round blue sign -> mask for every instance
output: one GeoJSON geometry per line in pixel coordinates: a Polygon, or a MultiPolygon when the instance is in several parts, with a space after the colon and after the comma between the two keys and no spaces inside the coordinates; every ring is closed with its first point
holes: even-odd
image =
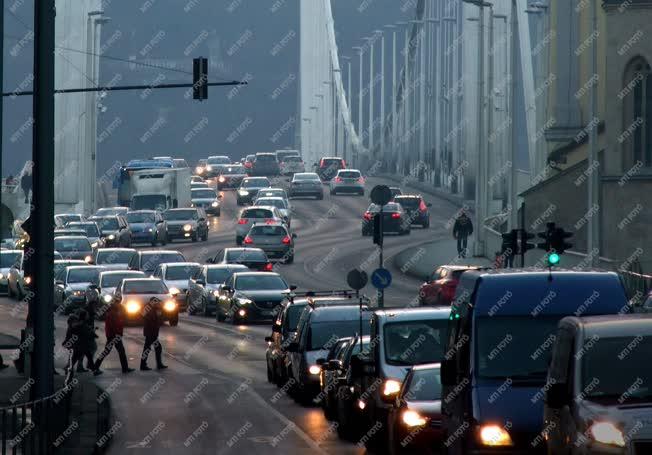
{"type": "Polygon", "coordinates": [[[384,289],[390,286],[392,281],[392,276],[390,271],[384,268],[376,268],[371,275],[371,281],[373,286],[378,289],[384,289]]]}

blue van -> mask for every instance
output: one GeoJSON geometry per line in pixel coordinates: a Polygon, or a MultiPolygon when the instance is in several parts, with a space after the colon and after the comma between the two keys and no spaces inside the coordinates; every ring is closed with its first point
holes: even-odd
{"type": "Polygon", "coordinates": [[[449,454],[522,454],[545,453],[546,445],[543,436],[543,399],[548,367],[558,323],[564,316],[597,315],[629,312],[628,301],[619,276],[613,272],[521,269],[469,271],[462,275],[451,309],[447,347],[441,371],[443,388],[442,401],[446,445],[449,454]]]}

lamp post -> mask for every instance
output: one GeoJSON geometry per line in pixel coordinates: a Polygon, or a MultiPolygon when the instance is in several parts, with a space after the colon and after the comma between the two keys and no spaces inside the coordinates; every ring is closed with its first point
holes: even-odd
{"type": "MultiPolygon", "coordinates": [[[[363,60],[364,48],[360,46],[356,46],[352,48],[358,51],[359,59],[359,75],[358,98],[358,130],[359,146],[362,147],[363,145],[363,139],[362,135],[363,127],[363,60]]],[[[357,155],[356,158],[357,161],[357,155]]]]}
{"type": "MultiPolygon", "coordinates": [[[[598,92],[597,87],[599,82],[597,78],[598,74],[597,59],[598,55],[598,41],[596,38],[591,45],[591,75],[595,80],[590,89],[590,110],[591,116],[590,121],[591,125],[589,135],[589,154],[587,162],[588,184],[587,211],[593,212],[593,207],[598,207],[597,211],[588,217],[587,230],[588,234],[587,239],[587,253],[591,258],[591,263],[593,267],[599,266],[601,239],[600,225],[601,213],[599,192],[600,176],[600,165],[598,153],[598,139],[597,135],[598,125],[598,92]],[[597,162],[597,166],[593,165],[597,162]]],[[[598,34],[597,11],[597,0],[590,1],[591,14],[592,34],[598,34]]]]}
{"type": "MultiPolygon", "coordinates": [[[[350,114],[352,110],[351,101],[351,56],[344,56],[339,57],[347,62],[347,83],[346,94],[347,106],[350,114]]],[[[344,145],[343,154],[345,160],[350,160],[349,151],[349,146],[351,139],[348,135],[347,131],[347,136],[344,141],[344,145]]]]}
{"type": "Polygon", "coordinates": [[[386,94],[385,89],[385,37],[382,30],[375,30],[376,35],[381,37],[381,54],[380,63],[381,67],[380,78],[380,115],[379,134],[380,138],[379,142],[380,148],[380,158],[384,163],[385,157],[385,120],[386,122],[385,113],[385,98],[386,94]]]}
{"type": "MultiPolygon", "coordinates": [[[[419,78],[418,122],[417,123],[419,131],[418,152],[418,180],[423,182],[423,171],[421,167],[425,159],[425,62],[426,56],[425,51],[424,20],[413,20],[412,23],[418,28],[417,37],[417,49],[419,52],[418,62],[419,78]]],[[[415,102],[415,109],[417,106],[415,102]]]]}
{"type": "Polygon", "coordinates": [[[319,106],[314,105],[310,106],[310,110],[315,111],[310,123],[311,124],[310,135],[310,145],[311,151],[313,155],[313,158],[316,162],[318,154],[317,154],[318,148],[316,143],[317,141],[318,133],[314,134],[316,129],[315,127],[316,125],[318,129],[322,129],[318,126],[319,122],[318,120],[319,110],[319,106]],[[315,124],[312,123],[312,120],[314,120],[315,124]]]}
{"type": "MultiPolygon", "coordinates": [[[[80,180],[80,196],[83,202],[84,211],[91,214],[94,210],[95,198],[96,164],[96,136],[97,94],[93,92],[85,93],[85,124],[84,128],[85,132],[84,137],[85,137],[83,155],[90,154],[90,160],[88,163],[88,168],[83,171],[85,175],[80,180]]],[[[89,76],[86,83],[87,88],[95,88],[98,84],[96,78],[96,61],[98,57],[97,28],[98,19],[102,23],[109,22],[101,19],[105,11],[99,10],[94,10],[87,13],[87,48],[86,71],[89,76]]],[[[83,164],[87,160],[81,160],[83,164]]]]}
{"type": "MultiPolygon", "coordinates": [[[[397,94],[396,75],[396,26],[392,24],[389,24],[384,27],[392,31],[392,93],[391,104],[392,116],[391,145],[390,152],[393,156],[396,152],[395,147],[396,147],[397,115],[396,105],[397,101],[396,98],[397,94]]],[[[389,171],[393,171],[396,169],[392,169],[389,171]]]]}
{"type": "Polygon", "coordinates": [[[369,115],[368,138],[368,147],[370,154],[373,154],[374,144],[374,128],[373,130],[374,122],[374,81],[375,77],[374,70],[374,45],[377,38],[376,34],[373,34],[369,37],[364,38],[369,46],[370,59],[369,82],[369,115]]]}
{"type": "Polygon", "coordinates": [[[403,125],[400,136],[401,146],[401,151],[400,156],[402,157],[401,170],[404,174],[407,169],[406,162],[408,157],[409,147],[407,139],[407,133],[409,128],[410,118],[409,113],[410,109],[409,96],[410,87],[409,86],[409,51],[410,47],[409,28],[410,23],[402,21],[397,23],[397,25],[405,26],[404,37],[404,53],[403,86],[402,101],[403,115],[402,121],[403,125]]]}
{"type": "MultiPolygon", "coordinates": [[[[442,158],[440,162],[440,183],[448,185],[451,173],[450,144],[447,139],[453,127],[452,112],[452,103],[450,103],[451,87],[453,83],[452,71],[452,60],[447,52],[442,52],[441,66],[442,76],[441,87],[444,91],[440,95],[441,112],[440,110],[442,140],[441,145],[442,148],[441,153],[442,158]]],[[[448,23],[453,24],[458,20],[454,17],[442,17],[441,20],[442,49],[448,49],[450,38],[449,28],[446,24],[448,23]]]]}

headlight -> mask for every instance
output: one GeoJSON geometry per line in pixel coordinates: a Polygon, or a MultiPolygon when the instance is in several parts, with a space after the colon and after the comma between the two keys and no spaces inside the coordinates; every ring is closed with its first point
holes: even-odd
{"type": "Polygon", "coordinates": [[[383,395],[388,396],[395,394],[399,392],[401,387],[401,382],[397,380],[393,379],[388,379],[384,382],[383,391],[383,395]]]}
{"type": "Polygon", "coordinates": [[[108,237],[109,240],[114,240],[116,238],[114,234],[110,234],[108,237]]]}
{"type": "Polygon", "coordinates": [[[195,204],[193,203],[190,204],[191,207],[195,207],[195,204]]]}
{"type": "Polygon", "coordinates": [[[589,435],[596,441],[605,444],[620,447],[624,447],[625,445],[624,435],[620,429],[610,422],[594,422],[589,428],[589,435]]]}
{"type": "Polygon", "coordinates": [[[73,290],[73,295],[77,296],[81,296],[83,295],[83,291],[79,290],[75,290],[74,292],[73,290]]]}
{"type": "Polygon", "coordinates": [[[105,303],[110,303],[112,301],[113,297],[110,295],[107,294],[102,297],[102,298],[105,303]]]}
{"type": "Polygon", "coordinates": [[[220,176],[218,180],[219,180],[220,184],[221,183],[225,182],[226,179],[224,178],[226,177],[220,176]]]}
{"type": "Polygon", "coordinates": [[[177,288],[173,287],[169,289],[169,293],[173,296],[180,293],[180,290],[177,288]]]}
{"type": "Polygon", "coordinates": [[[238,299],[237,302],[238,304],[243,305],[247,305],[252,303],[252,301],[248,299],[238,299]]]}
{"type": "Polygon", "coordinates": [[[199,174],[200,174],[204,172],[204,168],[200,166],[196,167],[196,173],[199,174]]]}
{"type": "Polygon", "coordinates": [[[211,206],[214,207],[218,207],[219,203],[217,201],[213,201],[215,202],[212,202],[211,206]]]}
{"type": "Polygon", "coordinates": [[[212,170],[212,166],[208,165],[207,165],[205,169],[208,171],[211,171],[212,170]]]}
{"type": "Polygon", "coordinates": [[[405,410],[401,417],[402,422],[408,427],[413,427],[422,426],[427,423],[427,419],[422,416],[417,412],[412,410],[405,410]]]}
{"type": "Polygon", "coordinates": [[[164,311],[168,312],[172,312],[175,311],[177,306],[175,302],[171,300],[169,300],[165,302],[163,306],[164,311]]]}
{"type": "Polygon", "coordinates": [[[25,285],[26,284],[28,285],[31,284],[32,280],[30,276],[28,276],[24,278],[25,285]]]}
{"type": "Polygon", "coordinates": [[[357,402],[357,406],[360,410],[364,410],[366,407],[366,402],[364,400],[360,399],[358,399],[357,402]]]}
{"type": "Polygon", "coordinates": [[[183,226],[183,230],[187,232],[188,232],[192,230],[192,225],[188,224],[186,224],[183,226]]]}
{"type": "Polygon", "coordinates": [[[140,312],[141,308],[141,304],[139,302],[133,301],[128,301],[126,305],[126,310],[128,314],[134,314],[140,312]]]}
{"type": "Polygon", "coordinates": [[[249,192],[245,190],[240,190],[238,191],[239,195],[244,196],[250,195],[249,194],[249,192]]]}
{"type": "Polygon", "coordinates": [[[311,365],[308,370],[308,372],[312,375],[316,375],[320,374],[321,370],[320,366],[316,365],[311,365]]]}
{"type": "Polygon", "coordinates": [[[214,292],[213,290],[213,294],[215,297],[219,297],[219,291],[215,290],[214,292]]]}
{"type": "Polygon", "coordinates": [[[489,424],[487,425],[482,425],[479,430],[480,442],[486,446],[509,446],[514,445],[508,432],[501,426],[493,424],[489,424]]]}
{"type": "Polygon", "coordinates": [[[150,233],[155,231],[154,230],[153,228],[149,228],[148,230],[150,233]]]}
{"type": "Polygon", "coordinates": [[[3,279],[4,277],[4,276],[1,272],[0,274],[0,279],[3,279]]]}
{"type": "Polygon", "coordinates": [[[92,261],[92,257],[89,255],[87,255],[84,259],[84,260],[86,263],[90,263],[92,261]]]}
{"type": "Polygon", "coordinates": [[[91,245],[92,248],[97,248],[99,244],[97,243],[99,242],[93,242],[91,245]]]}
{"type": "Polygon", "coordinates": [[[238,312],[238,314],[240,317],[244,317],[246,315],[246,311],[244,309],[240,309],[238,312]]]}

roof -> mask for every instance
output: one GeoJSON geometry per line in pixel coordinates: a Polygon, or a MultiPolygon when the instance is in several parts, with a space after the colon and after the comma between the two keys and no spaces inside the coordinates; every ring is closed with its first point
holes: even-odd
{"type": "Polygon", "coordinates": [[[106,253],[107,252],[112,252],[119,251],[132,252],[136,253],[137,251],[136,249],[132,248],[113,247],[111,248],[102,248],[98,250],[98,253],[102,252],[106,253]]]}
{"type": "Polygon", "coordinates": [[[137,253],[142,255],[157,254],[166,254],[166,255],[171,253],[178,254],[182,255],[179,251],[175,250],[139,250],[141,251],[137,251],[137,253]]]}
{"type": "Polygon", "coordinates": [[[104,268],[105,267],[94,265],[72,265],[67,267],[69,270],[84,269],[103,270],[104,268]]]}
{"type": "Polygon", "coordinates": [[[343,160],[343,158],[342,157],[332,156],[325,156],[320,159],[327,160],[325,159],[338,160],[343,160]]]}
{"type": "Polygon", "coordinates": [[[196,266],[198,267],[202,265],[196,262],[167,262],[169,263],[165,263],[159,264],[162,266],[160,267],[181,266],[196,266]]]}
{"type": "Polygon", "coordinates": [[[585,338],[597,337],[602,338],[607,338],[632,336],[652,336],[652,314],[620,314],[618,315],[607,315],[580,317],[573,317],[565,318],[564,320],[573,323],[583,329],[585,338]]]}
{"type": "Polygon", "coordinates": [[[87,265],[85,261],[78,259],[56,259],[55,261],[54,259],[54,264],[58,264],[69,263],[83,265],[87,265]]]}
{"type": "Polygon", "coordinates": [[[144,276],[146,277],[125,278],[124,281],[126,282],[145,281],[149,281],[164,282],[159,278],[150,277],[144,276]]]}
{"type": "Polygon", "coordinates": [[[19,253],[23,253],[23,250],[10,249],[12,250],[3,249],[4,250],[0,251],[0,254],[10,253],[13,254],[19,253]]]}
{"type": "Polygon", "coordinates": [[[414,371],[427,370],[432,369],[436,369],[441,367],[441,363],[430,363],[426,364],[422,364],[413,366],[412,369],[414,371]]]}
{"type": "Polygon", "coordinates": [[[157,211],[158,210],[146,209],[141,209],[137,210],[131,210],[126,214],[139,213],[156,213],[157,211]]]}
{"type": "Polygon", "coordinates": [[[55,217],[60,216],[77,216],[83,218],[83,216],[81,214],[77,213],[59,213],[61,214],[56,214],[55,217]]]}
{"type": "Polygon", "coordinates": [[[88,241],[88,237],[84,235],[59,235],[55,238],[59,240],[64,239],[70,239],[72,240],[83,239],[88,241]]]}
{"type": "Polygon", "coordinates": [[[248,271],[244,272],[238,272],[234,274],[234,277],[249,276],[280,276],[281,275],[275,272],[261,272],[251,271],[248,271]]]}
{"type": "Polygon", "coordinates": [[[204,264],[203,266],[207,268],[208,270],[215,269],[249,269],[246,265],[234,263],[229,263],[231,264],[204,264]]]}
{"type": "Polygon", "coordinates": [[[234,251],[240,252],[251,251],[259,252],[263,250],[261,248],[247,247],[229,247],[224,249],[225,253],[227,251],[231,252],[234,251]]]}
{"type": "MultiPolygon", "coordinates": [[[[316,306],[327,304],[338,303],[351,305],[355,303],[356,305],[358,304],[355,298],[355,295],[351,295],[351,297],[332,295],[334,296],[324,296],[312,297],[313,300],[316,306]]],[[[294,299],[291,305],[308,305],[308,298],[304,297],[306,298],[294,299]]]]}
{"type": "Polygon", "coordinates": [[[437,307],[425,308],[421,307],[419,308],[402,308],[379,310],[375,311],[376,318],[384,322],[411,321],[437,319],[448,319],[450,312],[450,307],[437,307]]]}
{"type": "Polygon", "coordinates": [[[394,197],[395,199],[412,198],[422,198],[423,196],[419,194],[408,194],[402,193],[404,194],[397,195],[394,197]]]}
{"type": "MultiPolygon", "coordinates": [[[[312,309],[310,318],[312,323],[321,322],[331,322],[357,320],[360,316],[359,306],[357,305],[343,306],[337,305],[335,306],[322,306],[312,309]]],[[[370,311],[363,311],[363,319],[369,319],[372,314],[370,311]]]]}

